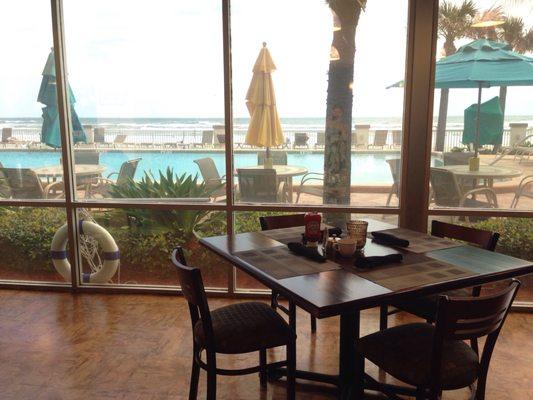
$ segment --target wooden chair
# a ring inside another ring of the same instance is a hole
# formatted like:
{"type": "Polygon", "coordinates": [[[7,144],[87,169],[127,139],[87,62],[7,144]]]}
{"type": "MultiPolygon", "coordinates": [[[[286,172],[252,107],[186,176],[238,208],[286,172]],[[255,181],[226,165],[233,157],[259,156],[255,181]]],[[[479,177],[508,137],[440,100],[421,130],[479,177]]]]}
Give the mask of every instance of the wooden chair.
{"type": "MultiPolygon", "coordinates": [[[[271,151],[270,154],[271,157],[274,165],[287,165],[288,161],[287,158],[287,153],[284,151],[271,151]]],[[[257,153],[258,157],[258,165],[264,165],[266,157],[266,153],[263,151],[261,151],[257,153]]]]}
{"type": "Polygon", "coordinates": [[[369,385],[369,389],[381,391],[394,399],[400,399],[396,394],[415,396],[417,400],[439,400],[443,390],[453,390],[475,385],[472,399],[484,400],[487,375],[492,352],[506,317],[520,285],[519,281],[513,280],[506,289],[494,295],[472,298],[455,298],[444,295],[439,297],[436,324],[412,323],[391,328],[360,338],[356,344],[357,352],[386,372],[415,388],[411,388],[380,383],[365,374],[365,380],[369,385]],[[482,337],[487,337],[481,355],[466,344],[464,340],[474,341],[482,337]]]}
{"type": "Polygon", "coordinates": [[[393,180],[393,184],[389,192],[386,203],[386,206],[389,206],[393,195],[396,195],[397,198],[399,198],[400,179],[401,173],[401,159],[389,159],[385,161],[388,163],[391,173],[393,180]]]}
{"type": "Polygon", "coordinates": [[[62,197],[64,188],[63,182],[59,181],[44,185],[34,171],[28,168],[8,168],[0,167],[0,193],[2,197],[17,199],[54,199],[62,197]]]}
{"type": "Polygon", "coordinates": [[[249,169],[243,168],[241,169],[237,169],[238,181],[240,197],[240,201],[247,202],[257,202],[272,203],[285,202],[287,201],[287,197],[285,181],[278,180],[275,169],[257,169],[253,168],[249,169]]]}
{"type": "Polygon", "coordinates": [[[192,326],[193,340],[193,354],[191,378],[189,393],[189,400],[196,399],[199,379],[200,367],[207,372],[207,399],[212,400],[216,399],[216,375],[241,375],[259,372],[261,386],[266,387],[267,381],[267,372],[269,368],[287,366],[287,399],[295,399],[295,357],[296,335],[282,317],[266,304],[258,302],[243,302],[222,307],[210,312],[201,275],[200,269],[187,266],[182,247],[176,247],[172,254],[172,261],[177,271],[179,281],[183,295],[188,303],[192,326]],[[235,370],[217,368],[216,359],[216,354],[241,354],[259,351],[259,366],[235,370]],[[267,349],[286,345],[287,360],[267,364],[267,349]],[[201,356],[205,350],[206,356],[206,363],[201,356]]]}
{"type": "MultiPolygon", "coordinates": [[[[259,219],[260,224],[263,231],[275,229],[289,228],[291,227],[304,226],[304,214],[290,214],[292,215],[268,216],[260,216],[259,219]]],[[[289,310],[278,302],[280,294],[272,290],[271,299],[271,306],[274,310],[279,309],[289,315],[289,310]]],[[[316,333],[316,318],[310,315],[311,321],[311,331],[316,333]]]]}
{"type": "Polygon", "coordinates": [[[382,150],[386,144],[388,134],[388,130],[376,130],[374,134],[374,138],[373,143],[368,145],[368,148],[373,147],[381,147],[382,150]]]}
{"type": "Polygon", "coordinates": [[[199,159],[193,161],[198,165],[202,178],[206,185],[206,189],[211,192],[211,196],[215,201],[218,197],[222,197],[226,195],[226,190],[225,175],[221,176],[218,171],[213,159],[209,157],[199,159]]]}
{"type": "Polygon", "coordinates": [[[137,168],[141,158],[134,159],[123,162],[120,168],[119,172],[113,172],[108,175],[107,178],[101,177],[95,178],[91,184],[87,187],[87,197],[92,197],[96,194],[99,194],[105,197],[109,195],[109,189],[111,185],[123,185],[134,179],[137,168]],[[117,175],[116,181],[111,180],[111,176],[117,175]]]}
{"type": "MultiPolygon", "coordinates": [[[[431,234],[438,237],[454,239],[463,241],[490,251],[494,251],[496,247],[499,237],[499,233],[463,226],[451,224],[435,220],[432,220],[431,234]]],[[[429,323],[434,322],[436,317],[439,293],[434,295],[424,296],[405,300],[397,301],[390,303],[396,308],[390,311],[388,305],[380,306],[380,330],[386,329],[388,324],[388,316],[399,311],[405,311],[424,319],[429,323]]],[[[466,297],[471,296],[476,297],[480,295],[481,291],[481,286],[476,286],[471,288],[449,291],[442,294],[454,297],[466,297]]],[[[477,350],[477,344],[474,340],[472,347],[477,350]]]]}

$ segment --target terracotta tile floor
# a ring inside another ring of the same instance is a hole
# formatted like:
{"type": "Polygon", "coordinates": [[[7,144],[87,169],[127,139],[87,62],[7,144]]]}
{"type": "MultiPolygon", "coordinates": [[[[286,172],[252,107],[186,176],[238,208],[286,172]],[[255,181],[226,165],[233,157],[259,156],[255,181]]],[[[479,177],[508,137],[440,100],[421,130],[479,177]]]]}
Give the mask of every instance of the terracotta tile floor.
{"type": "MultiPolygon", "coordinates": [[[[189,319],[185,302],[181,297],[140,295],[75,295],[60,293],[0,290],[0,398],[4,400],[49,399],[186,399],[188,391],[191,343],[189,319]]],[[[495,351],[489,376],[487,400],[507,399],[524,400],[533,398],[533,314],[512,313],[508,320],[495,351]]],[[[319,320],[317,335],[310,335],[308,314],[298,312],[298,366],[335,374],[337,367],[338,337],[338,319],[319,320]]],[[[252,375],[244,377],[220,377],[218,383],[218,399],[285,399],[284,385],[280,382],[269,384],[268,390],[260,390],[258,376],[252,375]]],[[[298,384],[297,391],[299,400],[334,399],[335,395],[329,387],[298,384]]],[[[235,367],[256,363],[255,354],[222,359],[222,365],[235,367]]],[[[370,333],[378,327],[376,309],[363,312],[363,333],[370,333]]],[[[445,392],[445,399],[468,399],[468,391],[445,392]]],[[[210,307],[215,308],[236,300],[210,299],[210,307]]],[[[399,314],[391,318],[391,324],[406,322],[409,318],[399,314]]],[[[201,374],[200,398],[205,398],[205,374],[201,374]]]]}

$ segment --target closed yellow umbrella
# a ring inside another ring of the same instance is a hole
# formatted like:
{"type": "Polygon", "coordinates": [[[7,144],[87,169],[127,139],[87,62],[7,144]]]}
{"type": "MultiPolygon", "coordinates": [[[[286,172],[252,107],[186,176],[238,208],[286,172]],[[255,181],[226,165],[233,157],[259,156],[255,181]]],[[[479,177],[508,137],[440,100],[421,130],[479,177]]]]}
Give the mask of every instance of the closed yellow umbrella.
{"type": "Polygon", "coordinates": [[[277,112],[275,97],[271,74],[276,68],[264,41],[264,43],[253,69],[253,76],[246,97],[246,103],[251,117],[245,140],[245,143],[254,146],[265,147],[267,152],[267,159],[270,159],[270,147],[284,144],[284,138],[279,118],[277,112]]]}

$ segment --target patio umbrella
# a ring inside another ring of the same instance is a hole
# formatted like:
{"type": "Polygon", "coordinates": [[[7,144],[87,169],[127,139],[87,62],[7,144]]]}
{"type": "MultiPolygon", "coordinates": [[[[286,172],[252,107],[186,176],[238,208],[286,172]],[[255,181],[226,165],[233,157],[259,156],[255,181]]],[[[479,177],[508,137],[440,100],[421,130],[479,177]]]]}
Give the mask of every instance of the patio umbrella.
{"type": "MultiPolygon", "coordinates": [[[[52,49],[46,62],[42,75],[43,76],[37,99],[37,101],[46,105],[42,109],[43,124],[41,134],[41,142],[55,148],[61,147],[61,143],[59,119],[59,115],[57,105],[57,90],[55,69],[54,54],[52,49]]],[[[71,109],[71,113],[73,136],[73,142],[86,142],[86,136],[79,119],[72,105],[76,102],[69,84],[68,88],[69,102],[71,109]]]]}
{"type": "Polygon", "coordinates": [[[511,51],[510,45],[485,39],[479,39],[463,46],[454,54],[442,59],[436,63],[435,88],[478,88],[478,99],[476,109],[476,123],[474,141],[475,153],[477,157],[479,143],[481,123],[481,101],[482,89],[494,86],[533,86],[533,58],[511,51]]]}
{"type": "Polygon", "coordinates": [[[267,48],[265,41],[253,68],[253,76],[246,97],[246,102],[250,115],[250,121],[245,140],[245,143],[254,146],[265,147],[267,152],[266,157],[270,160],[270,147],[284,144],[284,138],[280,122],[277,111],[274,90],[271,73],[276,69],[275,65],[267,48]]]}

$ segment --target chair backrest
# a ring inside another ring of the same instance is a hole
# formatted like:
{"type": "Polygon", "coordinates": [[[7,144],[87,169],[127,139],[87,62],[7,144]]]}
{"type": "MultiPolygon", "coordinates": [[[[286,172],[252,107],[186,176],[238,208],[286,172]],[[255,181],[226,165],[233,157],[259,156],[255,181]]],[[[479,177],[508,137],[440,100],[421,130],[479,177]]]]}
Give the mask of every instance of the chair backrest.
{"type": "MultiPolygon", "coordinates": [[[[271,151],[270,154],[271,157],[274,165],[287,165],[287,153],[283,151],[271,151]]],[[[264,165],[266,156],[266,152],[261,151],[257,153],[258,157],[258,165],[264,165]]]]}
{"type": "Polygon", "coordinates": [[[321,132],[317,132],[317,140],[316,145],[319,146],[325,146],[325,132],[323,131],[319,131],[321,132]]]}
{"type": "Polygon", "coordinates": [[[45,197],[45,194],[40,180],[37,175],[32,169],[24,168],[0,168],[0,176],[5,180],[5,184],[2,190],[3,194],[11,197],[14,199],[41,199],[45,197]]]}
{"type": "Polygon", "coordinates": [[[7,127],[3,127],[5,128],[2,128],[2,143],[5,143],[9,141],[9,137],[10,139],[12,136],[12,128],[7,127]]]}
{"type": "Polygon", "coordinates": [[[376,130],[374,136],[373,146],[385,146],[386,144],[388,132],[387,130],[376,130]]]}
{"type": "Polygon", "coordinates": [[[216,136],[218,144],[225,144],[225,134],[223,133],[218,133],[216,136]]]}
{"type": "Polygon", "coordinates": [[[94,131],[94,142],[97,143],[105,143],[105,128],[98,127],[100,128],[94,128],[93,133],[94,131]]]}
{"type": "Polygon", "coordinates": [[[237,169],[239,189],[241,197],[241,201],[256,202],[278,202],[277,189],[277,175],[275,169],[237,169]]]}
{"type": "Polygon", "coordinates": [[[442,351],[445,341],[454,340],[471,340],[487,336],[481,356],[481,366],[478,378],[478,388],[483,394],[490,359],[498,336],[520,285],[518,280],[513,279],[507,288],[498,293],[486,296],[461,298],[452,298],[440,295],[437,310],[431,369],[431,374],[433,381],[432,386],[438,387],[440,382],[438,382],[441,370],[442,351]]]}
{"type": "Polygon", "coordinates": [[[264,216],[259,217],[260,224],[263,231],[268,230],[286,228],[295,227],[304,225],[304,218],[305,214],[292,214],[290,215],[264,216]]]}
{"type": "Polygon", "coordinates": [[[76,151],[74,154],[74,160],[75,164],[83,164],[98,165],[99,163],[99,157],[100,153],[95,151],[76,151]]]}
{"type": "Polygon", "coordinates": [[[490,251],[494,251],[496,247],[500,234],[495,232],[464,226],[447,223],[436,220],[432,220],[431,233],[434,237],[435,236],[460,240],[464,241],[490,251]]]}
{"type": "Polygon", "coordinates": [[[397,185],[400,183],[401,159],[387,159],[386,162],[388,163],[394,183],[397,185]]]}
{"type": "Polygon", "coordinates": [[[176,269],[181,290],[184,297],[188,303],[193,330],[197,321],[201,319],[207,346],[208,348],[214,345],[214,337],[210,312],[200,269],[199,268],[187,266],[183,250],[179,245],[172,251],[171,260],[176,269]]]}
{"type": "Polygon", "coordinates": [[[222,183],[221,177],[212,158],[208,157],[200,159],[194,160],[194,161],[198,166],[204,182],[206,183],[206,187],[209,188],[219,187],[222,183]]]}
{"type": "Polygon", "coordinates": [[[118,134],[115,138],[113,143],[116,144],[121,144],[125,143],[126,139],[127,139],[127,135],[125,134],[118,134]]]}
{"type": "Polygon", "coordinates": [[[470,158],[474,156],[474,152],[447,152],[443,153],[443,162],[444,166],[461,165],[468,165],[469,161],[470,158]]]}
{"type": "Polygon", "coordinates": [[[393,145],[398,146],[402,144],[402,131],[400,130],[394,130],[392,131],[393,141],[393,145]]]}
{"type": "Polygon", "coordinates": [[[204,144],[209,144],[209,145],[213,144],[214,132],[211,130],[205,130],[207,131],[202,131],[202,140],[201,144],[206,145],[204,144]]]}
{"type": "Polygon", "coordinates": [[[306,146],[309,137],[307,133],[303,132],[295,132],[294,141],[294,145],[297,146],[306,146]]]}
{"type": "Polygon", "coordinates": [[[436,205],[438,206],[455,207],[459,206],[462,197],[462,193],[455,176],[452,172],[445,169],[437,168],[431,168],[430,173],[430,181],[434,196],[436,205]]]}
{"type": "Polygon", "coordinates": [[[131,180],[133,180],[139,163],[141,158],[133,159],[122,163],[117,179],[116,184],[121,185],[126,183],[131,180]]]}

